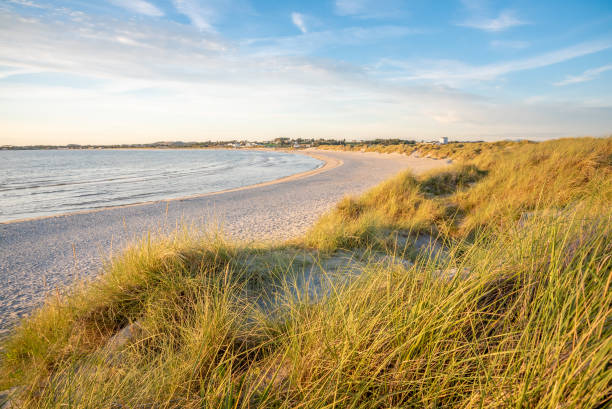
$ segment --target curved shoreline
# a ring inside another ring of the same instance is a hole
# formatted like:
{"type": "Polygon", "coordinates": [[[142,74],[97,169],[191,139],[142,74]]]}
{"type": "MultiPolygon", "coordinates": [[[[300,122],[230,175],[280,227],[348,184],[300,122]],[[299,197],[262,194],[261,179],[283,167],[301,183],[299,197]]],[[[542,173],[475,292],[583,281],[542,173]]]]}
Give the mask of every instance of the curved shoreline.
{"type": "Polygon", "coordinates": [[[41,216],[4,221],[0,221],[0,225],[4,225],[70,216],[105,211],[111,209],[116,209],[147,205],[158,203],[166,203],[205,197],[221,194],[257,188],[291,181],[312,176],[332,169],[343,165],[343,160],[332,158],[322,153],[309,151],[289,152],[283,150],[263,149],[253,149],[260,151],[267,151],[300,154],[312,157],[323,162],[323,164],[317,168],[268,181],[255,184],[249,185],[217,191],[165,199],[131,203],[122,205],[108,206],[92,209],[82,210],[52,215],[41,216]]]}
{"type": "Polygon", "coordinates": [[[34,220],[0,224],[0,276],[4,282],[0,289],[0,337],[8,331],[18,320],[42,302],[47,295],[72,283],[76,279],[93,277],[100,272],[104,262],[120,252],[133,241],[154,234],[171,232],[182,226],[192,227],[204,232],[209,227],[220,228],[223,235],[229,239],[241,241],[284,241],[301,235],[316,222],[318,218],[345,196],[359,194],[406,169],[421,173],[445,164],[439,161],[402,155],[308,150],[299,152],[325,161],[327,165],[305,172],[257,185],[247,186],[224,192],[212,192],[194,197],[106,208],[69,215],[47,217],[34,220]]]}

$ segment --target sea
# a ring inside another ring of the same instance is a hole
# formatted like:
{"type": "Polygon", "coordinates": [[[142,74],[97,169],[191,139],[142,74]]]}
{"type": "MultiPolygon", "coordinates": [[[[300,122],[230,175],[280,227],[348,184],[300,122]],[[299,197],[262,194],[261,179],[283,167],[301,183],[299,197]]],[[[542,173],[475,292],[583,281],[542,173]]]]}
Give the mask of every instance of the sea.
{"type": "Polygon", "coordinates": [[[269,181],[318,168],[323,165],[322,161],[305,155],[273,151],[206,149],[134,149],[118,150],[105,149],[101,150],[8,150],[0,151],[0,222],[57,215],[73,212],[152,201],[184,197],[242,187],[269,181]]]}

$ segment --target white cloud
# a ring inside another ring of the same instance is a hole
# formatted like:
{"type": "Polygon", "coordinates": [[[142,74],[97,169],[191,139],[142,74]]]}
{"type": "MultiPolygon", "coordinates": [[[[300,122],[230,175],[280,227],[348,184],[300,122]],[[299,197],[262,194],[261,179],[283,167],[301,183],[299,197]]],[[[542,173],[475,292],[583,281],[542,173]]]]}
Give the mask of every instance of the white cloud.
{"type": "Polygon", "coordinates": [[[8,0],[9,3],[12,3],[20,6],[36,8],[46,8],[46,7],[31,0],[8,0]]]}
{"type": "Polygon", "coordinates": [[[188,17],[194,26],[203,31],[214,31],[211,22],[216,16],[215,10],[208,6],[204,6],[196,0],[172,0],[178,12],[188,17]]]}
{"type": "MultiPolygon", "coordinates": [[[[167,24],[158,21],[155,25],[144,22],[106,20],[102,18],[91,18],[85,23],[79,21],[55,19],[20,20],[17,15],[0,13],[0,65],[42,71],[63,72],[105,78],[113,78],[154,79],[190,77],[199,71],[202,76],[206,76],[206,61],[213,61],[216,54],[228,48],[228,44],[211,34],[200,33],[188,26],[167,24]],[[26,48],[32,53],[22,53],[26,48]]],[[[216,66],[212,64],[207,69],[213,70],[216,66]]],[[[66,10],[66,17],[70,17],[70,11],[66,10]]]]}
{"type": "Polygon", "coordinates": [[[453,85],[458,85],[466,81],[487,81],[496,79],[507,74],[519,71],[534,69],[555,64],[575,58],[591,54],[611,48],[612,42],[598,42],[584,43],[529,58],[476,66],[465,64],[459,61],[448,60],[428,61],[415,61],[409,62],[393,60],[382,60],[378,68],[388,66],[400,69],[389,74],[399,79],[406,80],[426,80],[453,85]]]}
{"type": "Polygon", "coordinates": [[[187,17],[193,25],[201,31],[211,33],[215,32],[214,25],[228,16],[235,18],[244,13],[253,14],[254,11],[247,0],[171,0],[177,11],[187,17]]]}
{"type": "Polygon", "coordinates": [[[291,15],[291,19],[293,23],[302,33],[306,33],[308,30],[305,23],[304,15],[300,13],[294,12],[291,15]]]}
{"type": "Polygon", "coordinates": [[[527,24],[528,23],[516,17],[515,12],[511,10],[504,10],[495,18],[490,18],[476,17],[457,24],[457,25],[467,27],[478,29],[491,32],[499,32],[514,27],[527,24]]]}
{"type": "Polygon", "coordinates": [[[159,17],[165,15],[162,11],[154,5],[144,0],[108,0],[113,4],[133,12],[144,15],[154,17],[159,17]]]}
{"type": "Polygon", "coordinates": [[[562,86],[572,84],[585,82],[590,81],[595,79],[602,73],[607,71],[612,70],[612,64],[584,71],[583,73],[577,76],[568,76],[563,80],[555,83],[554,85],[558,86],[562,86]]]}

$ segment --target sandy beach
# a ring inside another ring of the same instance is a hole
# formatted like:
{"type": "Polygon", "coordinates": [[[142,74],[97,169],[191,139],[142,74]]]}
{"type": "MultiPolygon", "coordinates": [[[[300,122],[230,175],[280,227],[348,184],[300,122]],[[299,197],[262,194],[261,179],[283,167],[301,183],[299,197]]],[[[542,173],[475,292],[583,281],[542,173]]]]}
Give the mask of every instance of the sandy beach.
{"type": "Polygon", "coordinates": [[[0,224],[0,274],[3,284],[0,289],[0,336],[21,317],[38,305],[50,291],[68,284],[78,277],[91,277],[99,272],[103,258],[116,253],[132,240],[149,232],[169,231],[181,224],[200,226],[218,224],[229,237],[247,240],[287,239],[303,233],[321,215],[345,195],[358,194],[405,169],[420,173],[447,164],[439,160],[391,154],[321,151],[312,150],[305,153],[325,161],[325,166],[315,170],[258,185],[186,198],[152,202],[79,213],[0,224]]]}

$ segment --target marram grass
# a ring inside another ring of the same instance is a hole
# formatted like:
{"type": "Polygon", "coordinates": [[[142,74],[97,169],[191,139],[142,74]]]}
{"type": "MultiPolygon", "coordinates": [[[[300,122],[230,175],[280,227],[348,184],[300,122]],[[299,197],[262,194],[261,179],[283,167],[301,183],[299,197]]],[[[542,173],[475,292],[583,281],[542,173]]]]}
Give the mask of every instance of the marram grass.
{"type": "Polygon", "coordinates": [[[403,174],[359,198],[347,199],[323,219],[299,244],[271,246],[250,246],[178,233],[163,240],[143,240],[112,261],[99,279],[54,298],[22,323],[4,344],[2,371],[6,386],[19,386],[17,403],[28,408],[437,408],[604,408],[612,404],[612,293],[612,281],[611,140],[578,140],[518,145],[419,178],[403,174]],[[393,231],[437,235],[447,245],[446,257],[426,252],[411,252],[413,264],[369,262],[364,265],[360,274],[346,280],[331,280],[325,294],[314,298],[291,287],[295,275],[340,247],[360,255],[366,247],[398,257],[402,250],[392,245],[393,231]],[[115,351],[108,348],[108,339],[131,322],[138,323],[139,337],[115,351]],[[274,292],[276,308],[272,314],[262,298],[274,292]],[[522,170],[525,181],[518,175],[503,175],[508,169],[522,170]]]}
{"type": "MultiPolygon", "coordinates": [[[[603,139],[584,138],[558,140],[540,143],[512,143],[502,142],[487,144],[464,144],[472,159],[466,162],[461,154],[455,152],[456,161],[451,167],[433,171],[417,177],[408,172],[399,175],[357,198],[346,198],[334,210],[323,216],[307,234],[304,240],[306,244],[330,251],[338,248],[359,246],[369,243],[382,243],[393,237],[389,232],[397,229],[459,238],[472,236],[482,229],[507,229],[534,212],[555,211],[578,201],[599,201],[598,206],[607,207],[612,201],[612,138],[603,139]]],[[[462,149],[448,145],[425,145],[426,149],[438,149],[448,153],[462,149]]]]}

